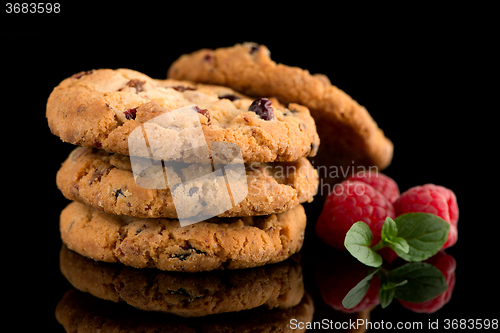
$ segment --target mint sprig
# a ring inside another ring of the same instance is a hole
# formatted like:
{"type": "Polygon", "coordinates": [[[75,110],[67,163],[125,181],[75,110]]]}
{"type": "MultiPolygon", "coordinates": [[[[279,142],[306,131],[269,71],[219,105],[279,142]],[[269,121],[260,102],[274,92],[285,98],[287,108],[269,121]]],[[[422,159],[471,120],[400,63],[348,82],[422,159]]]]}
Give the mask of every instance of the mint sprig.
{"type": "Polygon", "coordinates": [[[379,292],[380,303],[383,308],[387,307],[394,298],[411,302],[423,302],[435,298],[447,289],[446,279],[442,273],[435,267],[429,264],[420,262],[436,254],[442,247],[447,239],[450,227],[448,223],[436,215],[425,213],[407,213],[399,216],[394,220],[389,217],[385,219],[381,232],[381,240],[376,244],[372,246],[373,235],[369,226],[361,221],[354,223],[346,234],[344,244],[347,250],[358,260],[364,264],[376,268],[357,284],[345,297],[342,302],[343,306],[348,309],[353,308],[362,300],[368,291],[372,278],[376,273],[381,281],[379,292]],[[399,257],[410,262],[389,272],[382,267],[383,259],[377,251],[386,247],[393,249],[399,257]]]}
{"type": "Polygon", "coordinates": [[[442,247],[446,241],[449,231],[451,225],[436,215],[425,213],[407,213],[399,216],[393,220],[389,217],[386,218],[381,233],[381,240],[372,247],[371,244],[373,237],[372,233],[368,225],[362,221],[354,223],[347,233],[344,244],[347,250],[357,259],[364,264],[373,267],[380,267],[383,261],[381,256],[376,252],[382,248],[389,247],[395,251],[398,256],[409,262],[419,262],[427,259],[436,254],[442,247]]]}

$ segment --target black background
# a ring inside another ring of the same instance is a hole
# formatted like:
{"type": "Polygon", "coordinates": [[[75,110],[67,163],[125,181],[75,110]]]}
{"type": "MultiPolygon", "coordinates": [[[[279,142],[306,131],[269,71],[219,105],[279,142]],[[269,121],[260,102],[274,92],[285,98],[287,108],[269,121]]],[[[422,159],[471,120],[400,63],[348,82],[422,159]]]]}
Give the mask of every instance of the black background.
{"type": "MultiPolygon", "coordinates": [[[[2,185],[6,195],[2,205],[6,214],[0,234],[2,241],[2,272],[8,308],[20,316],[18,331],[40,328],[62,331],[54,316],[55,306],[70,285],[59,272],[58,255],[61,245],[58,224],[59,213],[69,203],[55,187],[55,175],[60,165],[74,147],[51,134],[45,118],[45,104],[52,89],[63,79],[83,70],[102,68],[132,68],[155,78],[165,78],[169,64],[182,54],[202,48],[216,48],[250,40],[268,46],[275,61],[307,69],[312,73],[322,73],[366,108],[395,145],[393,163],[383,172],[396,180],[402,191],[416,185],[435,183],[452,189],[457,195],[460,211],[458,243],[447,251],[457,262],[455,290],[449,304],[432,315],[414,314],[395,302],[387,309],[376,308],[371,314],[374,321],[420,321],[452,319],[498,319],[498,250],[497,157],[497,104],[492,103],[498,95],[498,78],[493,45],[498,42],[498,26],[488,19],[488,8],[358,8],[342,9],[332,6],[272,8],[255,4],[207,4],[201,9],[195,3],[159,8],[139,3],[110,7],[87,3],[78,7],[63,4],[61,14],[5,14],[2,7],[2,82],[0,115],[2,120],[2,185]]],[[[307,205],[309,226],[303,251],[306,289],[315,296],[316,320],[321,320],[326,307],[318,296],[311,271],[314,263],[327,261],[312,228],[321,209],[321,201],[307,205]]]]}

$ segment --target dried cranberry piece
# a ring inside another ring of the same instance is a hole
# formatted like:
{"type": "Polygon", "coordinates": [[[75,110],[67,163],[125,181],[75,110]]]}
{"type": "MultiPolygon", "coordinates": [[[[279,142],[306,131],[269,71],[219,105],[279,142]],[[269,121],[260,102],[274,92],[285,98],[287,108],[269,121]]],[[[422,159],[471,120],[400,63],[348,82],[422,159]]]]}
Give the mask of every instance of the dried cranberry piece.
{"type": "Polygon", "coordinates": [[[209,50],[204,56],[203,59],[205,62],[212,63],[214,61],[213,50],[209,50]]]}
{"type": "Polygon", "coordinates": [[[131,87],[135,88],[137,93],[138,93],[144,90],[142,86],[147,82],[143,80],[134,79],[130,79],[132,80],[128,81],[126,85],[129,87],[131,87]]]}
{"type": "Polygon", "coordinates": [[[227,94],[225,95],[219,96],[219,99],[227,99],[231,101],[233,101],[241,99],[241,98],[233,94],[227,94]]]}
{"type": "Polygon", "coordinates": [[[194,106],[195,110],[199,113],[203,115],[208,119],[207,124],[209,125],[211,122],[210,112],[206,109],[202,109],[197,106],[194,106]]]}
{"type": "Polygon", "coordinates": [[[131,120],[136,118],[136,115],[138,107],[134,108],[125,110],[124,113],[127,120],[131,120]]]}
{"type": "Polygon", "coordinates": [[[271,106],[271,102],[269,99],[265,98],[259,98],[254,101],[249,107],[249,111],[253,111],[259,115],[262,119],[266,120],[270,120],[274,118],[274,112],[272,107],[271,106]]]}
{"type": "Polygon", "coordinates": [[[180,86],[171,87],[175,90],[181,92],[183,92],[187,90],[196,90],[196,88],[183,86],[180,85],[180,86]]]}
{"type": "Polygon", "coordinates": [[[73,75],[72,78],[77,79],[78,79],[86,75],[89,75],[93,73],[94,71],[95,70],[90,70],[88,71],[83,71],[73,75]]]}

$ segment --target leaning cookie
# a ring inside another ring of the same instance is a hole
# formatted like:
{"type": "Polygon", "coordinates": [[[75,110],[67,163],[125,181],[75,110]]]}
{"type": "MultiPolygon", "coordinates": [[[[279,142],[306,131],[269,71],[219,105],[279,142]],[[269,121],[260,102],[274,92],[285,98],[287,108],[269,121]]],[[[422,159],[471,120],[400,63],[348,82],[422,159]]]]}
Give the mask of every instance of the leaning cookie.
{"type": "Polygon", "coordinates": [[[145,268],[149,267],[171,271],[196,272],[218,269],[236,269],[254,267],[283,261],[301,249],[303,243],[306,224],[306,215],[301,205],[283,213],[259,217],[217,218],[181,227],[178,220],[168,219],[146,219],[118,216],[101,212],[80,203],[72,202],[62,211],[60,219],[60,229],[62,241],[70,249],[84,256],[95,260],[107,262],[118,262],[137,268],[145,268]]]}
{"type": "Polygon", "coordinates": [[[229,205],[227,210],[220,213],[220,208],[226,205],[228,192],[224,178],[207,178],[199,177],[199,164],[185,164],[173,171],[180,184],[171,189],[166,186],[162,187],[154,182],[164,179],[162,164],[150,167],[150,172],[153,176],[147,174],[148,169],[140,175],[134,174],[130,157],[85,147],[78,147],[70,155],[57,173],[56,181],[58,187],[66,198],[77,201],[112,214],[151,218],[163,217],[170,218],[178,218],[179,209],[184,212],[183,218],[193,217],[202,215],[223,217],[264,215],[286,211],[302,203],[312,201],[317,191],[318,181],[317,172],[305,157],[293,162],[258,163],[246,164],[243,168],[243,174],[232,177],[231,187],[233,196],[243,194],[238,204],[234,199],[234,205],[229,205]],[[183,200],[174,203],[174,195],[183,200]]]}
{"type": "Polygon", "coordinates": [[[308,107],[316,122],[321,140],[321,146],[316,160],[323,165],[350,166],[354,165],[376,166],[382,170],[390,164],[393,152],[393,143],[384,134],[364,107],[360,105],[343,91],[332,85],[325,75],[312,75],[306,70],[275,63],[270,57],[270,52],[265,46],[252,43],[243,43],[231,47],[215,49],[204,49],[182,56],[172,64],[168,72],[168,77],[174,79],[183,79],[203,83],[215,84],[227,86],[250,96],[275,96],[283,103],[297,103],[308,107]]]}
{"type": "MultiPolygon", "coordinates": [[[[302,157],[315,155],[319,145],[319,140],[314,121],[306,107],[292,103],[286,108],[277,101],[268,99],[255,101],[224,87],[209,86],[182,81],[170,80],[156,80],[136,71],[125,69],[99,69],[76,74],[64,80],[52,91],[47,103],[46,114],[51,131],[64,141],[77,145],[95,147],[111,152],[127,155],[132,155],[129,148],[129,136],[137,128],[147,131],[164,145],[155,151],[155,159],[187,162],[210,163],[210,159],[201,161],[199,154],[193,153],[193,135],[200,132],[208,145],[214,142],[224,142],[239,145],[244,162],[294,161],[302,157]],[[181,112],[168,126],[161,116],[174,110],[183,110],[187,112],[181,112]],[[198,125],[194,124],[190,116],[193,111],[198,125]]],[[[134,156],[151,157],[147,149],[134,151],[134,156]]]]}

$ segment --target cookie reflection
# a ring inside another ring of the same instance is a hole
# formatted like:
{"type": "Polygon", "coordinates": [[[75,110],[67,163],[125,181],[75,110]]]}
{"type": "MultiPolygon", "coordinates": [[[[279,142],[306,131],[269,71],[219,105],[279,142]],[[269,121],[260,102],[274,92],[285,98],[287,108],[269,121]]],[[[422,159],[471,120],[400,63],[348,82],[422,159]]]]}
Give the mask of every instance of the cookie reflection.
{"type": "Polygon", "coordinates": [[[57,319],[67,332],[203,332],[304,332],[305,329],[294,330],[290,329],[290,322],[293,318],[300,322],[307,322],[312,319],[314,308],[311,297],[306,293],[298,304],[288,309],[267,309],[263,307],[236,313],[228,313],[196,318],[184,318],[164,313],[140,311],[122,303],[113,303],[99,299],[87,293],[81,292],[75,289],[70,289],[66,293],[58,304],[55,313],[57,319]]]}
{"type": "Polygon", "coordinates": [[[304,295],[302,271],[297,255],[281,263],[249,269],[191,273],[166,272],[153,269],[137,269],[118,264],[98,262],[84,257],[63,246],[60,253],[60,269],[69,282],[77,289],[91,294],[101,299],[116,302],[123,302],[142,310],[165,312],[185,317],[194,317],[252,309],[257,307],[287,309],[299,305],[304,295]]]}

